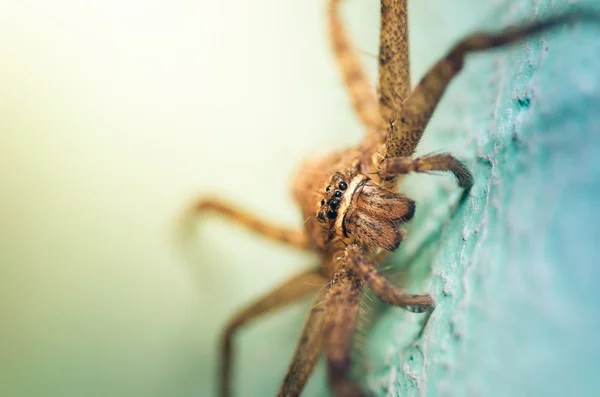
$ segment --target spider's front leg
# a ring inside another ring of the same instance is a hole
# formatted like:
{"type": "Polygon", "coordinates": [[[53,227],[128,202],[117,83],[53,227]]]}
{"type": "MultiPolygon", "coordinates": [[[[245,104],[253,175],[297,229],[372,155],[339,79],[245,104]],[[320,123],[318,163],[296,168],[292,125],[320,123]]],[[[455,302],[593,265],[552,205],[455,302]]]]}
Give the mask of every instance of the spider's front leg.
{"type": "Polygon", "coordinates": [[[355,244],[351,244],[346,248],[343,260],[344,264],[360,278],[383,302],[394,306],[398,306],[412,312],[418,313],[422,313],[433,309],[435,305],[433,298],[428,294],[424,294],[418,295],[405,293],[395,286],[389,281],[375,268],[375,264],[370,260],[363,249],[355,244]]]}
{"type": "Polygon", "coordinates": [[[508,45],[517,41],[553,28],[569,21],[584,20],[598,23],[600,19],[600,14],[594,11],[586,12],[574,12],[549,18],[544,21],[525,24],[508,28],[498,33],[480,32],[471,34],[459,42],[441,59],[428,71],[408,97],[401,108],[390,118],[396,122],[390,123],[386,139],[386,149],[385,158],[412,156],[441,98],[451,81],[461,71],[466,56],[471,53],[483,51],[508,45]]]}
{"type": "Polygon", "coordinates": [[[391,305],[398,306],[415,313],[422,313],[433,309],[435,304],[432,297],[428,294],[418,295],[405,293],[394,286],[382,275],[375,268],[372,262],[358,245],[352,244],[346,248],[343,259],[343,263],[336,271],[332,279],[326,299],[326,308],[323,329],[323,348],[327,362],[329,384],[337,397],[362,397],[366,395],[357,384],[348,377],[351,366],[351,339],[356,326],[360,298],[364,283],[383,301],[391,305]]]}
{"type": "Polygon", "coordinates": [[[381,22],[379,44],[378,71],[379,80],[378,82],[380,114],[385,120],[389,120],[394,111],[401,108],[410,91],[409,44],[408,39],[407,0],[381,0],[381,22]]]}
{"type": "Polygon", "coordinates": [[[461,162],[448,153],[423,156],[417,158],[407,157],[392,157],[385,160],[380,164],[378,173],[381,178],[386,179],[412,172],[447,171],[452,172],[457,179],[459,186],[467,189],[472,186],[473,180],[471,173],[461,162]]]}

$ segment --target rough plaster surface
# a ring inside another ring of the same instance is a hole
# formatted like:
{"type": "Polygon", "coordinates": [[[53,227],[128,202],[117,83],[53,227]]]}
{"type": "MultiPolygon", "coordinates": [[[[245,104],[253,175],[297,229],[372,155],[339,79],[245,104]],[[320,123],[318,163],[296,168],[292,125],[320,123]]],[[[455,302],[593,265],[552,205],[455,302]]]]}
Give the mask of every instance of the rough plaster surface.
{"type": "MultiPolygon", "coordinates": [[[[430,129],[434,131],[449,124],[458,127],[456,138],[465,149],[461,154],[475,174],[475,185],[468,198],[448,221],[435,225],[428,224],[427,215],[422,212],[410,229],[442,229],[437,248],[414,262],[415,267],[432,266],[431,290],[439,304],[421,334],[414,315],[391,309],[375,326],[369,337],[371,370],[367,383],[381,396],[594,396],[600,394],[600,347],[594,336],[600,324],[598,288],[595,284],[599,277],[600,161],[600,72],[600,27],[576,23],[499,52],[470,58],[462,77],[453,85],[430,129]]],[[[536,3],[521,2],[496,15],[498,23],[542,16],[561,9],[541,0],[536,3]]],[[[447,205],[446,194],[434,196],[436,205],[447,205]]]]}

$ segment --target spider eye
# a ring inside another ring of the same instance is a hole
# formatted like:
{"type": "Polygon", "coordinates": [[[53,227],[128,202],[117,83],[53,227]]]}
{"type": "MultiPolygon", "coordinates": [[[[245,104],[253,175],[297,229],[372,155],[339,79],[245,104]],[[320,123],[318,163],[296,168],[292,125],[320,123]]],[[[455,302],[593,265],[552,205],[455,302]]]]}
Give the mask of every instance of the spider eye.
{"type": "Polygon", "coordinates": [[[347,188],[347,183],[343,181],[339,183],[338,188],[342,190],[346,190],[347,188]]]}
{"type": "Polygon", "coordinates": [[[326,212],[327,218],[328,218],[332,220],[336,218],[337,216],[337,211],[331,210],[330,210],[326,212]]]}
{"type": "Polygon", "coordinates": [[[330,191],[331,187],[332,186],[327,186],[325,190],[326,192],[330,191]]]}
{"type": "Polygon", "coordinates": [[[335,200],[329,200],[328,204],[330,205],[331,209],[335,210],[336,209],[337,209],[339,205],[339,201],[335,200]]]}
{"type": "Polygon", "coordinates": [[[325,201],[323,198],[321,201],[321,202],[322,207],[325,203],[325,201]]]}
{"type": "Polygon", "coordinates": [[[339,198],[343,197],[342,196],[342,192],[340,191],[335,191],[334,196],[334,197],[339,198]]]}

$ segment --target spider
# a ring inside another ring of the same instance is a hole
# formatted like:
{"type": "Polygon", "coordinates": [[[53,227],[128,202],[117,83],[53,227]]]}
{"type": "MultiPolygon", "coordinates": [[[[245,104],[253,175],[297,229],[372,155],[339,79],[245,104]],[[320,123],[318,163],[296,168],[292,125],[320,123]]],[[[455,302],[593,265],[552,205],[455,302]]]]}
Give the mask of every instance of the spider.
{"type": "Polygon", "coordinates": [[[293,180],[293,194],[306,220],[303,229],[293,230],[272,225],[232,206],[216,200],[202,199],[193,203],[186,215],[186,220],[208,210],[220,213],[258,233],[283,243],[316,252],[320,259],[320,265],[291,279],[237,313],[225,327],[220,345],[219,392],[221,397],[231,397],[233,336],[240,327],[260,315],[316,292],[287,372],[277,392],[277,396],[299,396],[321,353],[326,359],[328,382],[334,394],[339,397],[355,397],[367,395],[349,375],[351,364],[351,340],[355,328],[361,294],[367,288],[386,303],[418,314],[434,310],[435,302],[429,294],[407,294],[387,280],[376,268],[386,255],[399,247],[406,233],[400,227],[414,216],[415,201],[397,191],[402,176],[414,172],[449,171],[455,176],[460,187],[467,190],[472,186],[472,174],[459,160],[447,153],[413,157],[422,135],[447,87],[462,68],[466,55],[506,45],[573,19],[587,15],[571,13],[538,22],[515,26],[496,33],[480,32],[469,35],[455,45],[445,56],[432,66],[411,91],[409,71],[406,0],[381,0],[381,22],[378,63],[378,91],[372,89],[346,36],[338,14],[339,0],[328,0],[327,16],[332,47],[354,110],[365,128],[365,137],[357,146],[306,162],[293,180]]]}

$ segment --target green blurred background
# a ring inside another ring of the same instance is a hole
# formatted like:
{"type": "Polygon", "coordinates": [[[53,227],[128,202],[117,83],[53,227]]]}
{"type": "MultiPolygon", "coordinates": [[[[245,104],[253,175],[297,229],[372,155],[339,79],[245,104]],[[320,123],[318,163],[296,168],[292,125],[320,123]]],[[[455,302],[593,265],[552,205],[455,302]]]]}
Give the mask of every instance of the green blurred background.
{"type": "MultiPolygon", "coordinates": [[[[290,196],[290,178],[305,157],[355,143],[362,133],[341,86],[327,43],[324,0],[278,2],[265,0],[195,1],[0,1],[0,395],[8,397],[101,396],[214,396],[217,342],[220,329],[236,309],[298,271],[316,264],[313,256],[266,241],[211,215],[200,221],[190,249],[175,241],[176,220],[184,207],[198,195],[220,195],[281,224],[298,225],[302,222],[290,196]]],[[[486,155],[511,127],[497,129],[494,119],[524,117],[507,112],[515,98],[505,84],[528,85],[520,67],[533,53],[520,46],[475,59],[449,92],[424,141],[420,152],[451,150],[477,171],[477,184],[468,201],[451,221],[447,207],[459,194],[451,177],[410,176],[403,187],[420,203],[405,250],[396,256],[398,264],[429,239],[433,248],[416,265],[417,282],[434,269],[432,289],[442,304],[432,319],[433,334],[413,342],[421,317],[391,309],[375,323],[369,347],[359,354],[370,371],[366,381],[381,395],[503,395],[507,389],[488,387],[496,369],[479,365],[477,350],[495,348],[462,343],[473,335],[483,337],[491,330],[471,326],[483,323],[480,306],[469,299],[443,301],[445,295],[485,297],[505,287],[501,282],[490,287],[464,256],[478,255],[483,264],[493,257],[494,241],[460,250],[460,239],[485,229],[468,226],[499,221],[481,209],[500,178],[486,180],[490,162],[501,166],[503,160],[486,155]]],[[[419,0],[409,3],[413,79],[418,76],[458,38],[475,27],[495,28],[524,17],[551,12],[550,2],[520,2],[419,0]]],[[[272,396],[284,373],[307,307],[306,301],[248,326],[237,338],[236,396],[272,396]]],[[[379,7],[375,0],[346,0],[342,11],[371,78],[375,79],[379,7]]],[[[309,383],[306,396],[327,396],[322,366],[309,383]]],[[[558,52],[561,62],[549,63],[548,69],[580,77],[558,52]]],[[[597,101],[598,81],[592,73],[583,84],[597,101]]],[[[537,395],[540,389],[517,386],[517,395],[537,395]]],[[[498,384],[522,385],[510,372],[498,384]]],[[[544,361],[535,361],[523,371],[532,371],[544,361]]],[[[549,349],[561,335],[541,344],[549,349]]],[[[510,353],[510,341],[496,348],[510,353]]],[[[536,165],[551,162],[546,152],[536,165]]],[[[573,50],[568,37],[560,48],[573,50]]],[[[526,318],[520,315],[509,324],[518,324],[526,318]]],[[[539,232],[520,227],[527,236],[539,232]]],[[[559,97],[563,91],[550,91],[550,97],[559,97]]],[[[416,282],[415,291],[429,288],[416,282]]],[[[576,292],[562,288],[564,296],[576,292]]],[[[557,303],[548,310],[561,310],[557,303]]]]}

